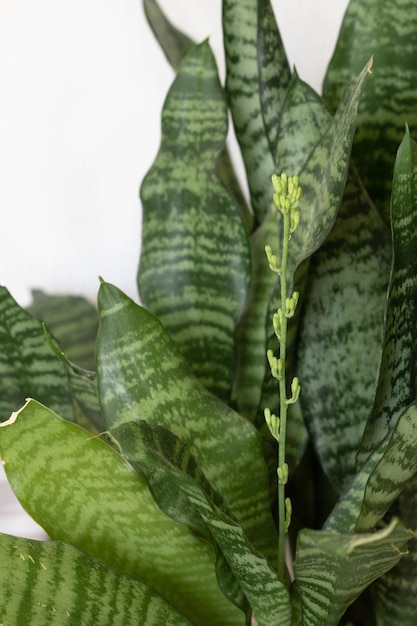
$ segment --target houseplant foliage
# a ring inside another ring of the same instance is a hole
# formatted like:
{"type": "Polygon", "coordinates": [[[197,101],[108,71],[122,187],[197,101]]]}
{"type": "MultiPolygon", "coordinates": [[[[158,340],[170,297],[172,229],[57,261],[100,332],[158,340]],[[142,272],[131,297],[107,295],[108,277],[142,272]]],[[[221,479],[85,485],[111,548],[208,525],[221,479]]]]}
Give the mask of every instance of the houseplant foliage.
{"type": "Polygon", "coordinates": [[[416,317],[417,297],[417,147],[411,136],[417,113],[416,41],[417,10],[404,1],[351,0],[325,81],[323,100],[290,69],[269,0],[222,0],[227,81],[222,87],[208,41],[196,44],[168,21],[155,0],[143,0],[148,21],[176,73],[162,111],[162,134],[159,152],[142,184],[143,238],[138,280],[141,306],[101,279],[97,311],[80,298],[59,299],[36,292],[29,312],[20,308],[5,288],[0,289],[1,456],[10,484],[24,507],[52,538],[48,543],[0,535],[0,616],[7,624],[113,624],[234,626],[255,620],[261,626],[323,626],[358,622],[370,625],[414,624],[417,611],[416,479],[417,463],[416,317]],[[230,111],[247,174],[248,198],[241,190],[225,145],[230,111]]]}

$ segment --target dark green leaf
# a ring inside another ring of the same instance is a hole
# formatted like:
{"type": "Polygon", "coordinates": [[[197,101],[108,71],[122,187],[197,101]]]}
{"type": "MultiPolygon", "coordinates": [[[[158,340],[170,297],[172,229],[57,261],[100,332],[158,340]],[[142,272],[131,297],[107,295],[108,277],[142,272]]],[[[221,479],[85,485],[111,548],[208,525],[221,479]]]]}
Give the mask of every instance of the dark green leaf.
{"type": "Polygon", "coordinates": [[[395,153],[403,135],[404,126],[406,122],[412,127],[417,128],[417,74],[416,69],[417,47],[417,4],[412,0],[395,0],[382,2],[378,0],[351,0],[344,18],[336,49],[328,70],[324,85],[324,95],[334,109],[337,105],[343,87],[359,70],[368,57],[374,54],[375,64],[372,80],[370,80],[362,101],[358,121],[358,131],[354,140],[353,156],[365,186],[388,223],[391,184],[395,153]]]}
{"type": "Polygon", "coordinates": [[[334,226],[325,242],[312,258],[301,324],[296,370],[302,385],[301,403],[303,412],[316,453],[324,470],[336,491],[341,493],[356,471],[356,457],[367,418],[372,407],[379,360],[387,289],[391,260],[391,244],[389,234],[380,217],[365,195],[357,178],[353,172],[349,176],[341,208],[334,226]]]}
{"type": "Polygon", "coordinates": [[[177,70],[184,57],[191,49],[195,44],[195,42],[171,24],[162,11],[156,0],[143,0],[143,5],[146,17],[155,37],[164,53],[169,63],[177,70]]]}
{"type": "Polygon", "coordinates": [[[181,615],[161,596],[144,584],[110,568],[71,545],[60,542],[39,542],[0,534],[0,611],[2,623],[11,625],[26,624],[33,626],[98,626],[135,626],[139,623],[143,626],[191,626],[191,622],[181,615]]]}
{"type": "Polygon", "coordinates": [[[23,310],[14,300],[6,288],[0,286],[0,421],[7,420],[12,412],[16,407],[22,405],[27,396],[32,396],[49,405],[67,419],[74,420],[74,414],[67,376],[64,367],[57,359],[46,340],[41,323],[23,310]]]}
{"type": "Polygon", "coordinates": [[[391,274],[385,318],[385,328],[382,355],[375,401],[367,423],[358,460],[359,466],[387,435],[393,427],[399,415],[417,396],[416,360],[417,356],[417,165],[417,144],[411,139],[408,129],[399,148],[395,165],[392,195],[391,217],[393,237],[393,266],[391,274]]]}
{"type": "Polygon", "coordinates": [[[211,390],[225,400],[229,400],[235,364],[235,329],[245,304],[250,272],[250,262],[248,238],[239,207],[228,194],[216,174],[216,162],[223,147],[227,131],[227,109],[212,53],[207,43],[203,43],[187,55],[166,99],[162,117],[162,142],[157,158],[142,184],[141,194],[143,205],[143,239],[138,281],[142,301],[162,322],[182,352],[191,364],[195,375],[211,390]]]}
{"type": "Polygon", "coordinates": [[[110,429],[127,422],[141,420],[166,427],[188,444],[192,454],[212,485],[222,496],[227,506],[255,546],[267,556],[275,555],[275,533],[269,507],[269,490],[267,474],[257,433],[252,425],[207,391],[192,375],[189,367],[157,319],[110,284],[102,283],[99,293],[100,323],[98,341],[98,378],[103,414],[110,429]]]}
{"type": "Polygon", "coordinates": [[[213,548],[183,525],[175,523],[160,510],[153,499],[145,482],[120,454],[102,440],[76,425],[64,420],[39,403],[31,400],[14,418],[0,428],[0,453],[8,479],[16,495],[26,510],[46,531],[51,538],[72,543],[106,564],[147,584],[162,595],[198,626],[215,625],[235,626],[244,621],[240,619],[241,612],[224,597],[218,586],[215,574],[213,548]]]}
{"type": "MultiPolygon", "coordinates": [[[[270,52],[273,40],[281,46],[278,32],[273,33],[269,30],[275,26],[268,21],[259,23],[258,0],[223,0],[223,30],[226,61],[226,88],[236,134],[245,165],[253,210],[257,225],[262,222],[271,205],[270,178],[275,169],[274,159],[275,153],[271,154],[267,135],[264,124],[264,115],[269,125],[273,103],[281,90],[273,76],[286,75],[288,70],[283,49],[270,52]],[[262,72],[272,88],[265,91],[267,84],[263,88],[263,103],[261,103],[259,65],[257,47],[257,42],[268,39],[269,55],[264,47],[262,62],[267,64],[262,66],[262,72]],[[274,58],[279,60],[283,65],[273,68],[269,65],[274,58]],[[267,26],[268,32],[262,31],[267,26]]],[[[270,16],[271,9],[268,3],[264,3],[270,16]]]]}
{"type": "Polygon", "coordinates": [[[45,323],[50,331],[59,341],[61,347],[69,358],[83,368],[91,370],[95,370],[95,344],[98,326],[98,316],[96,307],[82,296],[64,295],[50,295],[35,289],[32,293],[33,299],[32,303],[26,310],[32,315],[45,323]]]}

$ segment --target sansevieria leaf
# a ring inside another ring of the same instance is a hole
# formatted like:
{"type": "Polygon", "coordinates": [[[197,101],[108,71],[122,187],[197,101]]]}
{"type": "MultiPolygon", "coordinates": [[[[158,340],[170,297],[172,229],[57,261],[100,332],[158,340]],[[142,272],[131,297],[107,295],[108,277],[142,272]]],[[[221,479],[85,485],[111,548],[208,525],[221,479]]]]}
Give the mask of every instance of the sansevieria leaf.
{"type": "Polygon", "coordinates": [[[283,89],[290,76],[287,62],[278,30],[274,21],[263,19],[262,14],[272,17],[272,10],[269,2],[254,0],[223,0],[223,31],[226,62],[226,88],[236,134],[245,166],[250,193],[251,201],[255,216],[255,225],[260,225],[270,208],[270,178],[275,170],[275,151],[271,154],[270,141],[274,142],[278,109],[274,108],[283,96],[283,89]],[[258,59],[258,42],[262,45],[258,59]],[[276,60],[280,65],[273,65],[276,60]],[[284,80],[280,84],[280,76],[284,80]]]}
{"type": "Polygon", "coordinates": [[[218,586],[215,574],[213,548],[183,525],[178,524],[164,514],[155,503],[145,482],[117,451],[79,426],[65,420],[32,399],[0,429],[0,454],[9,482],[22,505],[52,539],[67,541],[115,569],[137,578],[160,593],[196,625],[236,626],[243,623],[243,614],[225,598],[218,586]]]}
{"type": "Polygon", "coordinates": [[[268,557],[275,554],[275,530],[270,512],[268,479],[257,431],[251,424],[207,391],[192,374],[188,364],[180,354],[158,319],[134,302],[113,285],[103,282],[100,287],[98,300],[100,315],[100,324],[98,338],[98,381],[103,414],[110,430],[124,423],[141,420],[168,428],[188,445],[194,458],[214,488],[220,493],[233,516],[242,526],[251,542],[268,557]]]}
{"type": "Polygon", "coordinates": [[[324,84],[324,98],[336,109],[344,85],[357,73],[367,58],[373,55],[375,60],[373,75],[369,82],[362,101],[358,121],[358,131],[354,139],[353,156],[366,188],[388,225],[391,184],[396,151],[403,135],[405,122],[412,128],[417,127],[417,74],[416,70],[417,42],[415,35],[417,28],[417,4],[411,0],[394,0],[390,1],[372,0],[351,0],[345,15],[334,54],[330,64],[324,84]]]}
{"type": "Polygon", "coordinates": [[[150,311],[159,317],[167,330],[189,362],[200,381],[222,399],[229,400],[235,365],[235,330],[245,303],[250,273],[250,259],[248,237],[240,208],[224,187],[216,171],[217,160],[224,147],[227,130],[227,106],[217,73],[216,64],[208,43],[204,43],[193,48],[183,61],[165,102],[162,115],[162,137],[159,153],[141,188],[143,211],[143,238],[138,280],[141,299],[150,311]]]}
{"type": "Polygon", "coordinates": [[[417,145],[410,136],[408,129],[398,150],[394,172],[391,208],[391,219],[393,242],[393,265],[391,273],[385,317],[385,328],[378,383],[374,403],[366,427],[358,460],[358,467],[379,444],[392,429],[399,415],[417,396],[417,378],[415,365],[417,356],[417,212],[417,145]]]}
{"type": "Polygon", "coordinates": [[[389,526],[375,533],[348,535],[303,529],[298,536],[296,557],[294,566],[295,580],[295,592],[301,597],[301,617],[300,626],[336,626],[348,606],[376,579],[397,564],[403,555],[407,553],[407,541],[411,535],[395,518],[389,526]]]}
{"type": "Polygon", "coordinates": [[[249,543],[241,527],[236,524],[225,511],[219,496],[213,491],[193,459],[187,446],[167,429],[140,421],[124,424],[112,430],[111,434],[128,460],[146,479],[153,496],[162,510],[174,519],[188,525],[213,543],[218,552],[217,571],[220,586],[233,602],[240,605],[243,601],[240,597],[244,593],[259,626],[284,626],[291,623],[291,607],[287,588],[279,581],[277,573],[271,569],[266,560],[249,543]]]}
{"type": "Polygon", "coordinates": [[[311,259],[300,332],[296,370],[304,388],[300,400],[313,445],[322,467],[336,492],[341,493],[356,472],[356,455],[373,401],[378,370],[386,297],[391,261],[391,241],[385,225],[365,194],[355,173],[350,171],[342,204],[335,223],[326,241],[311,259]]]}
{"type": "Polygon", "coordinates": [[[49,405],[67,419],[74,420],[74,411],[67,376],[64,365],[60,363],[49,346],[44,333],[41,322],[22,309],[12,297],[6,288],[0,286],[0,422],[8,419],[11,413],[17,406],[21,406],[26,398],[30,395],[49,405]]]}
{"type": "Polygon", "coordinates": [[[81,626],[138,626],[192,626],[190,622],[162,597],[146,585],[105,565],[74,546],[63,542],[42,542],[1,534],[0,539],[0,612],[2,624],[40,626],[81,626]]]}

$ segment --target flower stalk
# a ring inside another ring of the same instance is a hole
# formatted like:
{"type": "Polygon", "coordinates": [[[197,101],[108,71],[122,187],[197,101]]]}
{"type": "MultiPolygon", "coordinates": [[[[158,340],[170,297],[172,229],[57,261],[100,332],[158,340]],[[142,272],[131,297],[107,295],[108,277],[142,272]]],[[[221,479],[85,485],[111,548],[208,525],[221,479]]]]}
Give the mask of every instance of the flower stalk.
{"type": "Polygon", "coordinates": [[[267,245],[265,250],[270,270],[278,274],[280,278],[280,305],[272,320],[275,334],[279,342],[279,356],[275,356],[272,350],[268,350],[267,356],[272,375],[279,383],[279,416],[272,414],[269,408],[265,409],[265,419],[271,433],[278,443],[278,510],[279,528],[278,551],[278,574],[281,580],[285,580],[285,549],[286,535],[290,526],[292,509],[290,499],[285,496],[286,487],[289,471],[285,455],[287,421],[288,405],[297,401],[300,393],[300,386],[298,378],[294,377],[291,383],[291,396],[287,397],[286,363],[287,337],[288,320],[294,316],[299,296],[298,292],[294,292],[288,297],[287,290],[287,268],[289,248],[291,236],[298,226],[300,215],[298,205],[302,195],[302,190],[298,183],[298,177],[288,177],[283,173],[282,176],[272,175],[274,208],[278,209],[282,215],[283,219],[281,258],[279,262],[271,247],[267,245]]]}

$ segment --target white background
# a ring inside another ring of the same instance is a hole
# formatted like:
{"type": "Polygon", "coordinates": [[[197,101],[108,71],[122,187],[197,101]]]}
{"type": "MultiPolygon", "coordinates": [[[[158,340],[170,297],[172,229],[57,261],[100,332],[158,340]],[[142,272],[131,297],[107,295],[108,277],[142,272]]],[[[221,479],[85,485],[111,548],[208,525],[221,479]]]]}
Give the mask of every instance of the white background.
{"type": "MultiPolygon", "coordinates": [[[[159,141],[159,116],[163,101],[173,75],[145,22],[140,0],[0,0],[0,284],[6,285],[21,304],[28,304],[31,286],[48,291],[82,293],[94,300],[98,284],[98,274],[115,284],[137,299],[135,280],[139,256],[141,215],[138,194],[139,184],[156,155],[159,141]]],[[[295,64],[301,77],[319,91],[348,0],[272,0],[290,63],[295,64]]],[[[161,0],[161,5],[175,23],[198,42],[209,37],[218,59],[221,76],[224,76],[221,31],[221,0],[161,0]]],[[[0,531],[31,537],[41,537],[42,533],[20,510],[5,482],[0,475],[0,531]]]]}

